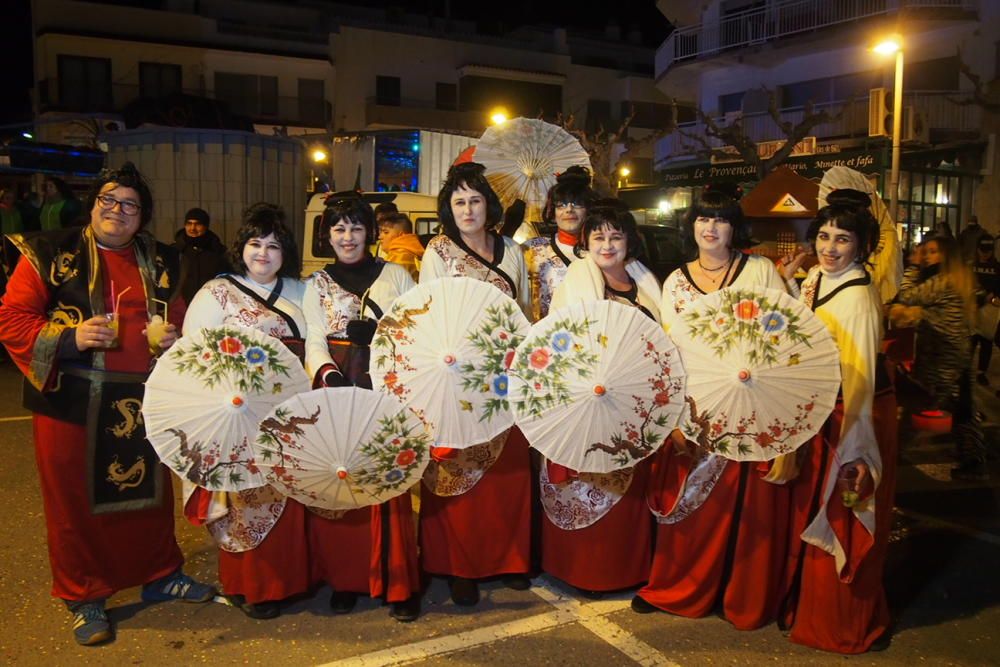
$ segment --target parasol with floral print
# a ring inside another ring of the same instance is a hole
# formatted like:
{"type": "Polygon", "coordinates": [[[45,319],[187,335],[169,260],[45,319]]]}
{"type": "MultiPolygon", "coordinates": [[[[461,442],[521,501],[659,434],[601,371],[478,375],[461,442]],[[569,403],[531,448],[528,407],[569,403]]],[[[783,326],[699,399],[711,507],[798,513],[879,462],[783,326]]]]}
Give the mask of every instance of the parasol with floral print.
{"type": "Polygon", "coordinates": [[[733,460],[765,461],[794,450],[818,431],[834,407],[841,379],[838,350],[826,326],[803,304],[777,289],[728,288],[699,298],[681,316],[682,322],[669,331],[680,351],[689,375],[682,428],[686,438],[708,451],[733,460]]]}
{"type": "Polygon", "coordinates": [[[263,486],[266,482],[251,444],[260,421],[272,408],[292,395],[309,389],[309,379],[297,358],[280,341],[257,330],[235,326],[200,329],[178,340],[157,362],[147,381],[142,411],[148,438],[164,463],[184,479],[210,490],[237,491],[263,486]]]}
{"type": "Polygon", "coordinates": [[[456,277],[439,279],[417,286],[398,297],[379,322],[371,348],[370,375],[376,389],[395,396],[414,409],[430,424],[436,445],[459,449],[487,442],[511,426],[513,421],[508,402],[507,361],[528,330],[528,322],[515,301],[488,283],[473,279],[456,277]]]}
{"type": "Polygon", "coordinates": [[[283,493],[307,505],[328,510],[354,509],[380,503],[402,494],[418,482],[428,462],[431,439],[425,424],[410,410],[393,397],[358,387],[321,388],[297,395],[278,406],[261,422],[254,444],[260,467],[264,469],[268,482],[283,493]]]}
{"type": "Polygon", "coordinates": [[[557,309],[532,326],[511,362],[509,395],[516,422],[533,447],[551,461],[581,472],[604,473],[633,466],[657,450],[676,426],[683,406],[685,371],[677,350],[658,324],[636,308],[610,301],[594,301],[557,309]]]}

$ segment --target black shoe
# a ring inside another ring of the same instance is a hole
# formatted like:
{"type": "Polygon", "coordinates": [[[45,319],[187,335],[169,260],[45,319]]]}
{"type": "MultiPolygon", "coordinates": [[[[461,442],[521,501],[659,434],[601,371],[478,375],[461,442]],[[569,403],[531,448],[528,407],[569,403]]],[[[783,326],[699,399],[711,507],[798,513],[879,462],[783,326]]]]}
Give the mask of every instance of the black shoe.
{"type": "Polygon", "coordinates": [[[989,473],[985,464],[979,461],[965,461],[950,470],[950,475],[953,480],[966,481],[985,481],[989,479],[989,473]]]}
{"type": "Polygon", "coordinates": [[[662,611],[638,595],[635,595],[631,601],[631,609],[635,612],[641,614],[647,614],[660,611],[662,611]]]}
{"type": "Polygon", "coordinates": [[[276,618],[280,615],[280,607],[278,601],[265,601],[257,603],[248,603],[242,594],[236,594],[232,595],[226,595],[227,600],[234,606],[238,608],[250,618],[258,620],[264,620],[276,618]]]}
{"type": "Polygon", "coordinates": [[[604,593],[599,591],[590,590],[586,589],[576,588],[579,595],[587,599],[594,600],[600,600],[604,598],[604,593]]]}
{"type": "Polygon", "coordinates": [[[982,372],[977,374],[976,379],[977,383],[982,386],[989,387],[990,383],[988,378],[986,374],[982,372]]]}
{"type": "Polygon", "coordinates": [[[526,574],[509,574],[503,576],[502,579],[503,584],[508,588],[515,590],[528,590],[531,586],[531,580],[526,574]]]}
{"type": "Polygon", "coordinates": [[[479,600],[479,591],[477,581],[461,577],[453,577],[449,583],[451,598],[454,603],[459,606],[473,606],[477,604],[479,600]]]}
{"type": "Polygon", "coordinates": [[[871,644],[868,650],[870,652],[882,652],[889,648],[891,644],[892,635],[890,631],[887,630],[871,644]]]}
{"type": "Polygon", "coordinates": [[[346,614],[351,612],[354,608],[357,602],[358,594],[353,592],[338,591],[334,591],[331,596],[330,601],[330,608],[336,614],[346,614]]]}
{"type": "Polygon", "coordinates": [[[73,628],[74,638],[77,643],[84,646],[92,646],[102,644],[112,640],[114,636],[113,628],[105,610],[105,601],[101,600],[78,603],[66,603],[73,615],[73,628]]]}
{"type": "Polygon", "coordinates": [[[411,622],[417,619],[420,613],[421,605],[421,595],[418,593],[413,595],[405,601],[391,603],[389,616],[399,622],[406,623],[411,622]]]}

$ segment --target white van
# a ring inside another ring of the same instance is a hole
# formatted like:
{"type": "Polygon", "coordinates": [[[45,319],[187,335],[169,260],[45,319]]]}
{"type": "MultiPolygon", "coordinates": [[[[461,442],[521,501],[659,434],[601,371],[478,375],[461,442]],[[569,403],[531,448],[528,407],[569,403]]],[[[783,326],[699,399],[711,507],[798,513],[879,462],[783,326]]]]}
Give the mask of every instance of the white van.
{"type": "MultiPolygon", "coordinates": [[[[400,213],[407,214],[413,224],[415,234],[424,236],[436,233],[438,227],[437,196],[405,192],[368,192],[361,195],[373,208],[379,204],[389,202],[395,203],[400,213]]],[[[319,235],[320,222],[325,208],[324,200],[327,194],[316,194],[310,200],[305,212],[303,254],[303,276],[308,276],[321,269],[334,259],[333,249],[319,235]]]]}

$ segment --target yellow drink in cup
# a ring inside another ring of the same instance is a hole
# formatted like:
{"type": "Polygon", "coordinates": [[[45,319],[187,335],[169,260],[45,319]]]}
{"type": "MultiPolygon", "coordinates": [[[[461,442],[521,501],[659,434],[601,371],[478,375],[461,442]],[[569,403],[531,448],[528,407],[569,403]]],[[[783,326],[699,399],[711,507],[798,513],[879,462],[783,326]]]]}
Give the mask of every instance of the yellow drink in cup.
{"type": "Polygon", "coordinates": [[[106,347],[110,348],[114,348],[118,347],[120,343],[119,338],[119,319],[117,313],[109,313],[105,315],[107,322],[107,326],[112,329],[114,336],[112,340],[108,342],[106,347]]]}
{"type": "Polygon", "coordinates": [[[161,351],[160,344],[165,335],[168,324],[159,314],[153,316],[147,323],[146,332],[149,349],[152,354],[157,354],[161,351]]]}

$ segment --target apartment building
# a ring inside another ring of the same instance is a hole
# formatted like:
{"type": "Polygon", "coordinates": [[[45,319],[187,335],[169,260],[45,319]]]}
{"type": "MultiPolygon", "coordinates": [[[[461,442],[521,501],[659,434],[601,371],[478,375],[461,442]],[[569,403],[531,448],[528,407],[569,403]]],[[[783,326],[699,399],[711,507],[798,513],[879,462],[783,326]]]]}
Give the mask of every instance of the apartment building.
{"type": "MultiPolygon", "coordinates": [[[[667,98],[654,84],[652,73],[653,50],[641,45],[636,35],[622,35],[614,26],[597,35],[578,35],[556,26],[521,28],[501,37],[478,34],[473,23],[316,0],[286,4],[277,0],[164,0],[160,9],[139,9],[91,0],[33,0],[38,138],[59,143],[93,143],[95,127],[101,133],[141,123],[180,125],[217,123],[267,134],[299,135],[318,140],[368,133],[430,130],[477,135],[486,128],[490,109],[503,106],[510,115],[554,117],[573,114],[578,125],[614,127],[634,108],[633,133],[638,137],[655,129],[668,114],[667,98]]],[[[634,180],[652,182],[652,148],[643,155],[629,156],[634,180]]],[[[415,156],[395,151],[392,159],[405,161],[415,156]]]]}
{"type": "MultiPolygon", "coordinates": [[[[877,178],[884,197],[890,165],[890,142],[894,58],[882,58],[869,50],[882,36],[897,32],[904,39],[903,131],[899,219],[900,229],[914,239],[943,221],[957,233],[975,211],[984,224],[996,230],[1000,222],[994,214],[1000,201],[996,174],[998,118],[973,102],[973,82],[961,72],[962,63],[988,84],[1000,75],[1000,3],[984,0],[708,0],[660,0],[658,6],[676,28],[656,51],[655,83],[663,93],[695,105],[720,125],[740,120],[747,135],[768,149],[784,136],[768,112],[772,93],[782,121],[800,122],[807,104],[841,114],[836,121],[817,126],[786,165],[809,178],[820,178],[824,169],[835,164],[850,164],[877,178]]],[[[675,133],[659,141],[654,151],[662,198],[677,206],[686,206],[692,186],[723,178],[753,182],[752,172],[714,139],[711,155],[698,140],[675,133]]],[[[705,136],[705,124],[696,121],[681,125],[686,134],[705,136]]]]}

